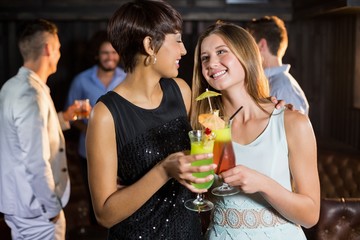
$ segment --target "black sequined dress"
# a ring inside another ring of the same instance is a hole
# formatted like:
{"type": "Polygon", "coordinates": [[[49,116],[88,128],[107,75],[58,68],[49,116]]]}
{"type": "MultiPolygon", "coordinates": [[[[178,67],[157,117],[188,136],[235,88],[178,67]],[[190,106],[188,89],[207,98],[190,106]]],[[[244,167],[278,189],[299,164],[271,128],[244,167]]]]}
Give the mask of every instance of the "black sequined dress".
{"type": "MultiPolygon", "coordinates": [[[[115,125],[118,157],[118,176],[123,185],[131,185],[139,179],[155,165],[172,153],[184,150],[190,149],[188,131],[192,129],[189,124],[185,107],[179,87],[173,79],[161,79],[160,84],[164,93],[162,101],[158,108],[150,110],[140,108],[134,105],[116,93],[111,91],[102,96],[99,100],[107,106],[113,116],[115,125]]],[[[158,191],[135,213],[123,221],[115,225],[109,229],[108,239],[115,240],[145,239],[154,240],[162,239],[177,240],[193,240],[202,239],[200,217],[194,212],[187,210],[184,206],[184,201],[194,197],[192,193],[175,180],[171,179],[158,191]]],[[[119,204],[119,208],[127,208],[119,204]]]]}

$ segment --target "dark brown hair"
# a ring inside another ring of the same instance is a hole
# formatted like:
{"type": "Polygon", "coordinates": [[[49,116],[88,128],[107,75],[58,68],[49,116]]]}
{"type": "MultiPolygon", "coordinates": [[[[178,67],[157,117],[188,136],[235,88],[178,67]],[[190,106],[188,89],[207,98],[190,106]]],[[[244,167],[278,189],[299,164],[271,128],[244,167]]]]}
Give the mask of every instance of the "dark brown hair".
{"type": "Polygon", "coordinates": [[[89,42],[89,46],[88,55],[90,58],[88,61],[90,62],[90,60],[92,64],[99,64],[99,61],[100,49],[103,43],[110,43],[109,39],[108,38],[107,31],[105,30],[101,30],[96,32],[95,33],[91,38],[89,42]]]}
{"type": "Polygon", "coordinates": [[[151,43],[156,53],[159,50],[163,43],[166,34],[180,32],[182,28],[182,18],[179,12],[167,3],[159,0],[136,0],[125,4],[115,11],[108,24],[108,33],[109,39],[113,46],[120,56],[121,62],[126,72],[132,72],[137,62],[137,54],[147,55],[144,48],[143,43],[144,38],[148,35],[151,39],[151,43]]]}
{"type": "Polygon", "coordinates": [[[288,45],[288,40],[287,31],[284,22],[279,18],[275,16],[265,16],[259,19],[253,19],[251,22],[247,23],[246,28],[251,34],[255,39],[258,43],[262,38],[266,39],[270,51],[273,55],[281,57],[284,55],[288,45]]]}

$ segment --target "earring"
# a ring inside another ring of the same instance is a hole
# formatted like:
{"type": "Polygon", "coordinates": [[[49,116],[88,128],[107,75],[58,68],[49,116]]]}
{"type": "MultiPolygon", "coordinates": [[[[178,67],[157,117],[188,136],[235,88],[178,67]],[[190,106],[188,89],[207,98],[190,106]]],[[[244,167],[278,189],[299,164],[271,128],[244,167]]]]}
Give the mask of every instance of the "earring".
{"type": "Polygon", "coordinates": [[[150,56],[149,54],[145,59],[144,64],[146,65],[144,66],[149,66],[152,60],[152,64],[154,65],[155,63],[156,65],[157,59],[155,55],[150,56]]]}
{"type": "Polygon", "coordinates": [[[149,66],[150,64],[151,56],[149,55],[147,56],[146,57],[144,62],[145,66],[149,66]]]}

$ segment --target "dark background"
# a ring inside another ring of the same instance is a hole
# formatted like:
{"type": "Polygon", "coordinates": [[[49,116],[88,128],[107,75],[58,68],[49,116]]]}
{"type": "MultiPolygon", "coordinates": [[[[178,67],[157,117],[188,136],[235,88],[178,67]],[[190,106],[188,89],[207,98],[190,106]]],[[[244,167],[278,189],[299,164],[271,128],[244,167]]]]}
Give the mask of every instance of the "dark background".
{"type": "MultiPolygon", "coordinates": [[[[204,28],[218,19],[234,22],[240,25],[251,19],[267,15],[276,15],[285,20],[289,36],[289,47],[282,63],[292,64],[290,71],[300,84],[307,96],[310,106],[310,117],[318,140],[326,144],[337,143],[353,149],[360,150],[360,110],[354,107],[354,92],[360,89],[354,89],[354,81],[359,81],[360,43],[360,1],[318,0],[259,0],[259,4],[254,0],[250,3],[236,4],[229,4],[224,0],[173,0],[168,2],[181,12],[184,18],[184,29],[183,40],[189,53],[181,60],[180,76],[191,84],[193,61],[193,53],[198,35],[204,28]]],[[[0,87],[7,79],[16,74],[22,62],[17,45],[17,35],[23,24],[27,20],[41,17],[53,21],[58,25],[62,56],[58,65],[58,71],[50,77],[48,84],[57,109],[62,111],[70,83],[75,75],[89,66],[90,62],[88,58],[88,41],[95,31],[106,28],[108,19],[118,6],[128,1],[116,0],[1,0],[0,5],[0,87]]]]}

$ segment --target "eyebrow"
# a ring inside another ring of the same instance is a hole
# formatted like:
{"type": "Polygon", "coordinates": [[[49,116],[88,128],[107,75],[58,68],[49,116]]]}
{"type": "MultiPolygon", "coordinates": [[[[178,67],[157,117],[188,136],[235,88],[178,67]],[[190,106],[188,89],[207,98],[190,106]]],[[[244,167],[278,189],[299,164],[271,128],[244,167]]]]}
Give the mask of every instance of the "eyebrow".
{"type": "Polygon", "coordinates": [[[224,47],[229,47],[227,45],[223,44],[224,45],[220,45],[215,48],[216,49],[224,47]]]}
{"type": "MultiPolygon", "coordinates": [[[[220,45],[216,47],[215,46],[215,50],[216,50],[223,47],[229,48],[227,45],[223,44],[224,45],[220,45]]],[[[207,54],[205,52],[201,52],[200,55],[207,54]]]]}

